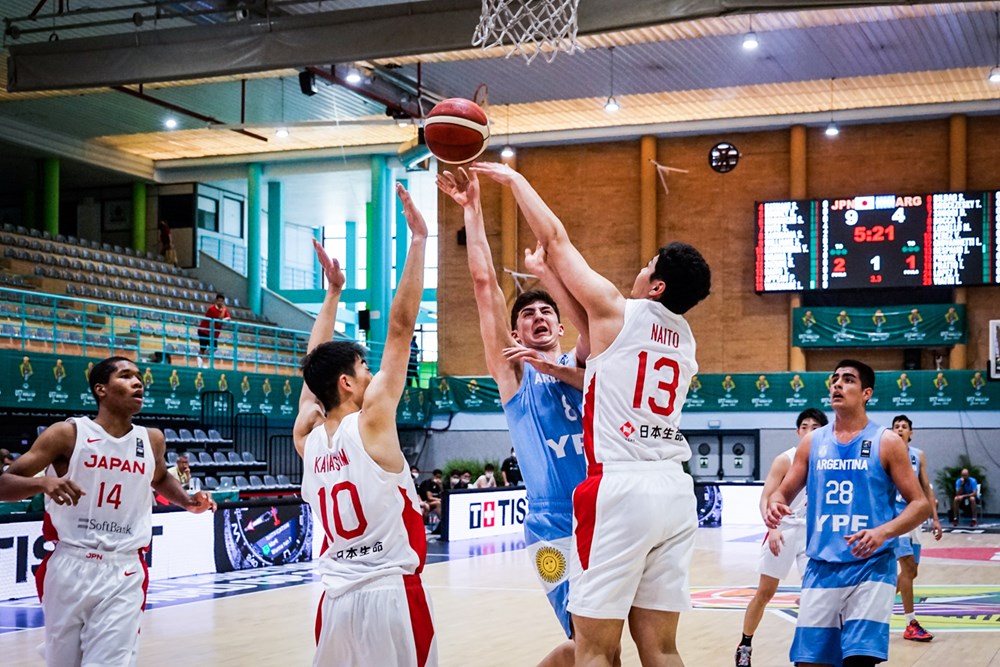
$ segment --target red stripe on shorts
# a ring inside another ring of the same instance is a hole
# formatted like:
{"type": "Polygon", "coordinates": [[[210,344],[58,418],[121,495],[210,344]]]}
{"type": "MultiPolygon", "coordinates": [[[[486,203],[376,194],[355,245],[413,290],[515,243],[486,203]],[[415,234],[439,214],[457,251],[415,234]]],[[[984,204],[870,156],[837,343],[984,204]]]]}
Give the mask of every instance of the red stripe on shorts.
{"type": "Polygon", "coordinates": [[[321,635],[322,627],[322,608],[325,596],[325,592],[321,594],[317,608],[315,624],[315,639],[317,646],[318,646],[321,635]]]}
{"type": "Polygon", "coordinates": [[[603,465],[599,463],[588,466],[588,476],[576,488],[573,495],[573,510],[576,524],[575,531],[575,538],[578,554],[583,570],[588,570],[595,528],[597,498],[603,471],[603,465]]]}
{"type": "Polygon", "coordinates": [[[47,569],[47,565],[53,552],[49,550],[44,557],[35,574],[36,588],[40,603],[42,600],[44,588],[44,580],[47,569]]]}
{"type": "Polygon", "coordinates": [[[434,629],[429,607],[424,589],[419,575],[403,575],[410,617],[411,625],[416,649],[417,667],[424,667],[427,662],[434,636],[434,629]]]}
{"type": "Polygon", "coordinates": [[[595,388],[597,377],[595,372],[591,379],[591,383],[586,389],[583,402],[583,442],[584,452],[588,465],[594,465],[596,461],[594,447],[594,410],[595,388]]]}
{"type": "Polygon", "coordinates": [[[148,568],[145,556],[146,549],[143,548],[138,550],[139,561],[141,565],[143,573],[143,585],[142,583],[143,599],[141,610],[145,610],[149,580],[150,582],[148,568]]]}

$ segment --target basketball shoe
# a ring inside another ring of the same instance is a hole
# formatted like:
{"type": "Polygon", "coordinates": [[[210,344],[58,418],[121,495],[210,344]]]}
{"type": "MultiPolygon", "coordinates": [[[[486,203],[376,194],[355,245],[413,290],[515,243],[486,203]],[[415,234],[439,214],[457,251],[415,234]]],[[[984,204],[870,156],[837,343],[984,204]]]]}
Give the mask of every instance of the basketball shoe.
{"type": "Polygon", "coordinates": [[[914,620],[910,621],[904,630],[903,639],[921,642],[928,642],[933,639],[933,635],[925,630],[915,618],[914,620]]]}
{"type": "Polygon", "coordinates": [[[751,658],[752,646],[738,645],[735,657],[735,663],[736,667],[751,667],[751,658]]]}

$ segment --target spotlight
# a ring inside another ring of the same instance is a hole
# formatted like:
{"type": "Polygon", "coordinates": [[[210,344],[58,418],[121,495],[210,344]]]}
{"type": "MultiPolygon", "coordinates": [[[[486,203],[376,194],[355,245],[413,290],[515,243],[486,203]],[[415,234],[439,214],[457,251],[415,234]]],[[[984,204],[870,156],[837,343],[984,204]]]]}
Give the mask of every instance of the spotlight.
{"type": "Polygon", "coordinates": [[[992,83],[1000,83],[1000,66],[992,68],[989,74],[988,80],[992,83]]]}
{"type": "Polygon", "coordinates": [[[362,81],[362,77],[360,72],[357,67],[348,67],[345,77],[345,81],[350,84],[358,84],[362,81]]]}
{"type": "Polygon", "coordinates": [[[743,38],[742,45],[743,49],[748,50],[753,50],[757,48],[759,44],[756,34],[752,31],[745,33],[743,38]]]}
{"type": "Polygon", "coordinates": [[[608,112],[617,112],[621,107],[613,96],[608,98],[603,108],[608,112]]]}
{"type": "Polygon", "coordinates": [[[835,123],[832,120],[827,126],[825,130],[826,136],[831,137],[837,136],[839,133],[839,129],[835,123]]]}
{"type": "Polygon", "coordinates": [[[515,151],[513,147],[509,145],[505,145],[501,150],[500,155],[502,158],[507,159],[514,157],[515,151]]]}
{"type": "Polygon", "coordinates": [[[164,126],[168,129],[175,129],[178,124],[177,120],[169,116],[164,122],[164,126]]]}
{"type": "Polygon", "coordinates": [[[284,127],[276,128],[275,134],[276,138],[281,139],[287,138],[289,135],[288,129],[284,127]]]}

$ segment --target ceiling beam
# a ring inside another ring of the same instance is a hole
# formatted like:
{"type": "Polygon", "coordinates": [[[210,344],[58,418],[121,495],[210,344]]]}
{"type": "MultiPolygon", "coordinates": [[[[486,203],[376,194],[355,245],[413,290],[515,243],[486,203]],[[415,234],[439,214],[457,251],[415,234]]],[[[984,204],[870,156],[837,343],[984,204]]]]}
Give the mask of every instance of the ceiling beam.
{"type": "MultiPolygon", "coordinates": [[[[8,91],[17,92],[113,86],[223,76],[294,67],[315,66],[463,49],[468,49],[481,12],[481,0],[429,0],[418,2],[274,17],[266,19],[168,29],[142,29],[105,36],[21,44],[8,39],[8,91]]],[[[579,34],[586,35],[729,14],[894,5],[932,4],[932,0],[883,0],[879,2],[860,2],[856,0],[775,0],[764,3],[747,0],[689,0],[685,2],[665,2],[661,0],[586,0],[579,5],[579,34]]]]}

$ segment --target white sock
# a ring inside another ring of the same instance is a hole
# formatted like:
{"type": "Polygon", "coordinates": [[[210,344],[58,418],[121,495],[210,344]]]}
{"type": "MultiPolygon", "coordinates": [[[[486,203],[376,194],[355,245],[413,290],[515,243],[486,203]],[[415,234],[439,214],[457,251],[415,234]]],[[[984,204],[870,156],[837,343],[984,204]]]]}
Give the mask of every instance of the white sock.
{"type": "Polygon", "coordinates": [[[906,614],[907,623],[911,622],[916,620],[915,612],[911,612],[906,614]]]}

